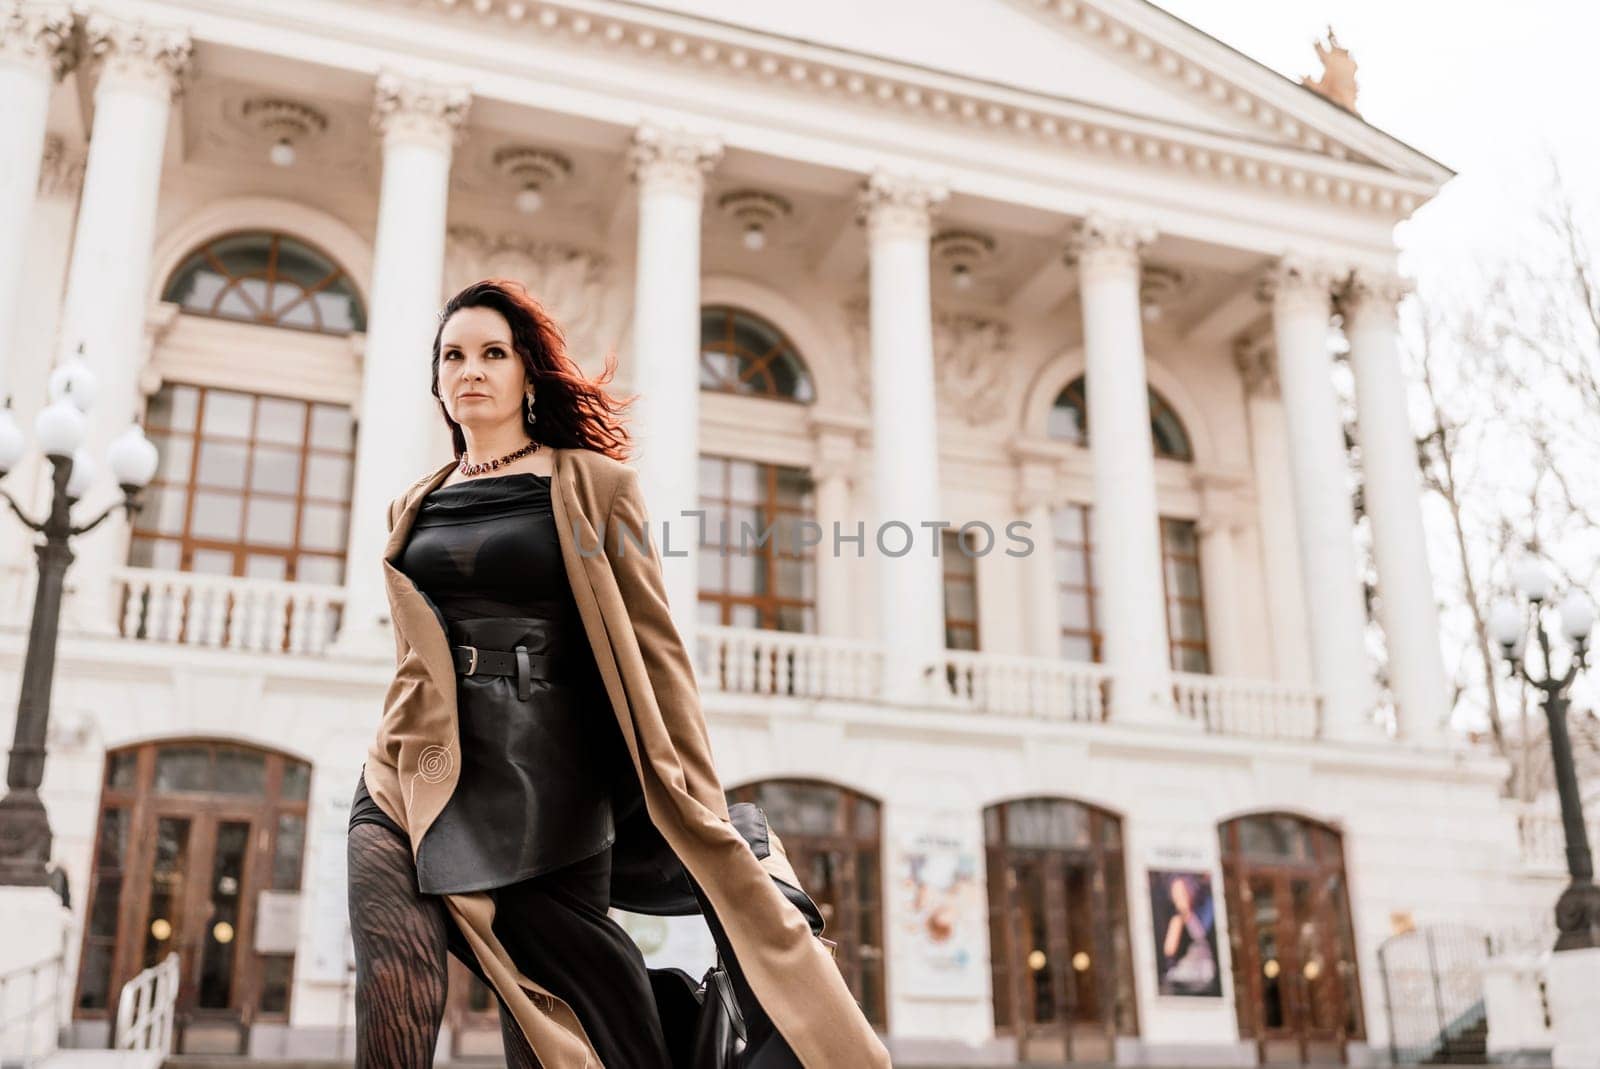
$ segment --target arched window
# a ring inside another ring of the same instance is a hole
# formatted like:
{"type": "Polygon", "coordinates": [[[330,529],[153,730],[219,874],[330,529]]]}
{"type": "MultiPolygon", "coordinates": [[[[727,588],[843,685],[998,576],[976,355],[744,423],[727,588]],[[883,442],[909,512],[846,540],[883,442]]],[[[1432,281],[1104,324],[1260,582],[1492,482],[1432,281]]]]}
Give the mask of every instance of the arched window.
{"type": "Polygon", "coordinates": [[[803,887],[819,907],[825,922],[824,935],[837,943],[838,964],[850,990],[870,1022],[880,1029],[886,1028],[882,885],[880,871],[880,805],[869,797],[834,785],[810,780],[769,780],[728,790],[728,802],[752,802],[764,811],[769,825],[778,836],[803,887]]]}
{"type": "Polygon", "coordinates": [[[1020,1061],[1114,1061],[1115,1037],[1138,1035],[1121,820],[1111,812],[1073,800],[1057,798],[1027,798],[989,807],[984,813],[987,861],[994,1013],[997,1033],[1016,1037],[1020,1061]]]}
{"type": "MultiPolygon", "coordinates": [[[[1084,447],[1088,446],[1088,433],[1085,377],[1080,375],[1065,387],[1055,399],[1048,418],[1047,433],[1050,437],[1065,440],[1084,447]]],[[[1162,397],[1151,388],[1149,392],[1149,406],[1154,452],[1157,457],[1192,463],[1193,453],[1189,438],[1178,415],[1162,397]]]]}
{"type": "Polygon", "coordinates": [[[327,256],[295,238],[276,232],[247,232],[218,237],[191,253],[167,282],[162,300],[179,304],[184,313],[329,334],[346,334],[365,330],[364,308],[347,274],[327,256]]]}
{"type": "Polygon", "coordinates": [[[810,403],[816,399],[810,374],[796,347],[772,324],[746,311],[726,306],[708,306],[702,310],[700,388],[705,390],[810,403]]]}
{"type": "Polygon", "coordinates": [[[1364,1039],[1359,979],[1340,835],[1330,827],[1293,814],[1265,813],[1236,818],[1219,827],[1238,1026],[1241,1037],[1257,1042],[1260,1063],[1343,1060],[1346,1041],[1364,1039]]]}
{"type": "Polygon", "coordinates": [[[295,961],[295,932],[258,907],[273,895],[294,896],[302,890],[311,765],[286,755],[233,742],[200,739],[152,742],[112,751],[106,755],[74,1017],[103,1020],[115,1012],[119,990],[133,975],[179,951],[181,978],[177,999],[176,1052],[217,1051],[234,1042],[242,1055],[251,1021],[287,1023],[295,961]]]}

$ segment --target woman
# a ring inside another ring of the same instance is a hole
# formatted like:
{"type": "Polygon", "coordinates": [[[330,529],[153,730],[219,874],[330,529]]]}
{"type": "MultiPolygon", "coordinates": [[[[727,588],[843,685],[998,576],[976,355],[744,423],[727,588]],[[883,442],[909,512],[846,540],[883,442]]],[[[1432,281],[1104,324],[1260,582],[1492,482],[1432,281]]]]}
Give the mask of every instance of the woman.
{"type": "Polygon", "coordinates": [[[357,961],[358,1065],[430,1065],[444,1007],[446,951],[454,953],[498,993],[508,1064],[553,1069],[670,1069],[684,1060],[673,1024],[656,1014],[651,975],[630,938],[605,914],[608,904],[639,911],[679,912],[683,901],[704,910],[751,1029],[743,1066],[887,1067],[890,1062],[818,937],[820,924],[775,835],[746,813],[731,819],[712,761],[690,660],[671,620],[636,472],[621,462],[628,440],[617,414],[627,406],[603,390],[615,367],[592,381],[567,357],[556,325],[515,281],[487,280],[466,288],[445,306],[433,347],[433,390],[452,433],[457,459],[426,476],[391,503],[384,568],[397,644],[397,667],[350,815],[348,896],[357,961]]]}
{"type": "Polygon", "coordinates": [[[1163,994],[1210,994],[1217,979],[1216,959],[1210,942],[1211,912],[1210,898],[1200,892],[1198,879],[1189,875],[1175,875],[1169,882],[1169,896],[1173,911],[1162,946],[1162,962],[1161,989],[1163,994]]]}

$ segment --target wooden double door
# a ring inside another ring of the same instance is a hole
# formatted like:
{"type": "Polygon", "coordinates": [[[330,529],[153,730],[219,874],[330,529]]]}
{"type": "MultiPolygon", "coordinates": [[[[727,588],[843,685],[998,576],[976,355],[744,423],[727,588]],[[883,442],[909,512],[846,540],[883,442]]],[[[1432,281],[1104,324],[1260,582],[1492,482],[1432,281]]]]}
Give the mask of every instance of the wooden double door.
{"type": "Polygon", "coordinates": [[[1256,1040],[1263,1064],[1343,1063],[1347,1041],[1364,1038],[1357,967],[1339,835],[1327,827],[1292,815],[1269,814],[1242,818],[1222,826],[1221,833],[1237,1015],[1241,1036],[1256,1040]]]}
{"type": "Polygon", "coordinates": [[[280,755],[225,743],[186,742],[148,745],[112,754],[108,759],[76,1007],[78,1017],[113,1019],[121,986],[135,975],[177,953],[180,976],[174,1024],[177,1053],[246,1054],[249,1026],[258,1019],[287,1020],[304,843],[309,766],[280,755]]]}
{"type": "Polygon", "coordinates": [[[1138,1034],[1119,821],[1115,814],[1063,799],[1030,799],[994,807],[986,813],[992,973],[996,1032],[1016,1038],[1019,1060],[1026,1063],[1112,1062],[1117,1036],[1138,1034]]]}

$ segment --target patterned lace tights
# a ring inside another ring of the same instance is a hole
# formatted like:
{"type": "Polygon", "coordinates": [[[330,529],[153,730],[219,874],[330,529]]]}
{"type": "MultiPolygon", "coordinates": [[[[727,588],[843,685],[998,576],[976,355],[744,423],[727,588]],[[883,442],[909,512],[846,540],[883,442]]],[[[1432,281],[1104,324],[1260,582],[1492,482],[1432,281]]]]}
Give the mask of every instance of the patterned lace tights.
{"type": "MultiPolygon", "coordinates": [[[[446,1002],[449,937],[453,923],[441,896],[420,894],[410,845],[390,829],[371,822],[351,826],[348,839],[348,894],[356,961],[357,1069],[424,1069],[433,1065],[446,1002]]],[[[500,1019],[508,1069],[540,1069],[539,1062],[502,1001],[500,1019]]],[[[469,952],[463,963],[478,972],[469,952]]]]}

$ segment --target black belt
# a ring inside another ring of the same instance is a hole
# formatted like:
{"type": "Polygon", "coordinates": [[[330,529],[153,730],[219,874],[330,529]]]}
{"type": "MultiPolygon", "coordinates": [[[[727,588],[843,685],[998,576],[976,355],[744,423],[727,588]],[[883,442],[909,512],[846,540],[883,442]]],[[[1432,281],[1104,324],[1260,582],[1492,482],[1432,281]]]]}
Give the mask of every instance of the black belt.
{"type": "Polygon", "coordinates": [[[517,680],[519,700],[527,701],[531,693],[530,680],[534,678],[556,681],[566,678],[556,659],[547,655],[531,653],[522,645],[510,651],[485,650],[474,646],[457,645],[452,647],[452,654],[457,672],[463,675],[515,676],[517,680]]]}

